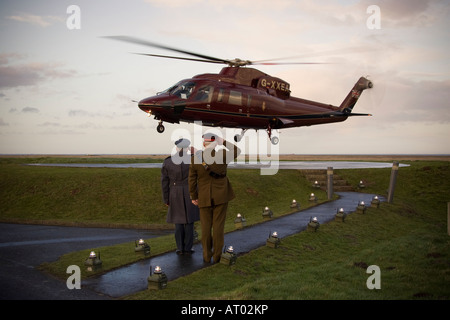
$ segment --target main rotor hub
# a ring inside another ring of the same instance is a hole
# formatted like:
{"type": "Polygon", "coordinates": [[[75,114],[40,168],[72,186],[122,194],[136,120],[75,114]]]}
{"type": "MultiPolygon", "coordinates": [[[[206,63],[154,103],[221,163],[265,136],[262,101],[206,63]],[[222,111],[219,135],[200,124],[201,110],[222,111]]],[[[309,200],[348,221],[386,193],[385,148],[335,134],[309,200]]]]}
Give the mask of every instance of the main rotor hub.
{"type": "Polygon", "coordinates": [[[249,60],[242,60],[238,58],[234,58],[236,59],[230,60],[227,62],[230,67],[240,67],[250,65],[253,63],[249,60]]]}

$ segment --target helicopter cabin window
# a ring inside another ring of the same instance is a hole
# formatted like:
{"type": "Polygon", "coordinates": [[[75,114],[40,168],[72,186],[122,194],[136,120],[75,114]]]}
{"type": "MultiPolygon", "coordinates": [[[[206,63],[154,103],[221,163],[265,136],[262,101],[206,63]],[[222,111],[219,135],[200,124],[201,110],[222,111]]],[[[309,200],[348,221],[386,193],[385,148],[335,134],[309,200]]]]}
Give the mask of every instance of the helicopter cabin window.
{"type": "Polygon", "coordinates": [[[231,90],[230,92],[229,99],[229,103],[235,105],[242,105],[242,93],[240,92],[231,90]]]}
{"type": "Polygon", "coordinates": [[[194,90],[195,86],[195,83],[191,81],[186,81],[188,82],[181,82],[174,88],[170,91],[170,94],[180,97],[182,99],[188,99],[194,90]]]}
{"type": "Polygon", "coordinates": [[[213,91],[213,87],[209,86],[204,86],[198,89],[198,91],[195,97],[196,102],[197,101],[201,101],[206,103],[210,103],[212,99],[213,91]]]}
{"type": "Polygon", "coordinates": [[[219,89],[218,95],[217,98],[217,102],[223,102],[224,96],[224,89],[219,89]]]}

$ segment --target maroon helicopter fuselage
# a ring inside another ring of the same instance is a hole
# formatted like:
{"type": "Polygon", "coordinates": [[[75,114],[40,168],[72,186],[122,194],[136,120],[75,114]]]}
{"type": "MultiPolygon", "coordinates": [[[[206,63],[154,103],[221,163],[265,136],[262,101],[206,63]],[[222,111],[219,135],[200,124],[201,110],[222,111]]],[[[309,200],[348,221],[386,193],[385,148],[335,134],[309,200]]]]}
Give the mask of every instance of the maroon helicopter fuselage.
{"type": "Polygon", "coordinates": [[[290,96],[290,85],[281,79],[273,77],[253,68],[224,67],[219,74],[201,74],[190,79],[182,80],[172,87],[154,96],[143,99],[139,103],[139,108],[153,116],[158,120],[172,123],[201,121],[203,125],[210,126],[249,129],[267,129],[270,136],[270,129],[278,129],[323,124],[343,121],[353,115],[368,115],[350,113],[363,90],[372,87],[372,83],[368,80],[361,77],[339,107],[335,106],[290,96]]]}

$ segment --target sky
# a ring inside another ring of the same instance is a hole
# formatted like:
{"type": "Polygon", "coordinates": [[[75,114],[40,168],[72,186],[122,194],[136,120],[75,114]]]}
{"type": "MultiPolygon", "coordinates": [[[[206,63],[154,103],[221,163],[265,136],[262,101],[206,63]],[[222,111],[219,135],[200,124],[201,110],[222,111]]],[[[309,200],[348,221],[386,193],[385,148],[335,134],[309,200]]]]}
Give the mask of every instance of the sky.
{"type": "Polygon", "coordinates": [[[104,36],[126,35],[220,58],[258,60],[295,56],[295,61],[327,62],[319,65],[257,66],[259,70],[289,82],[292,96],[339,106],[360,76],[368,76],[375,88],[364,91],[354,109],[357,113],[371,113],[373,117],[354,117],[340,123],[280,130],[278,152],[284,154],[450,154],[450,57],[450,1],[434,0],[359,1],[295,0],[236,0],[218,1],[196,0],[131,0],[123,1],[89,0],[0,1],[0,154],[167,154],[173,151],[173,143],[182,133],[194,135],[193,124],[165,124],[166,130],[161,134],[155,130],[158,122],[141,111],[135,102],[164,90],[180,80],[204,73],[219,73],[221,65],[148,57],[131,53],[174,54],[163,50],[108,39],[104,36]]]}

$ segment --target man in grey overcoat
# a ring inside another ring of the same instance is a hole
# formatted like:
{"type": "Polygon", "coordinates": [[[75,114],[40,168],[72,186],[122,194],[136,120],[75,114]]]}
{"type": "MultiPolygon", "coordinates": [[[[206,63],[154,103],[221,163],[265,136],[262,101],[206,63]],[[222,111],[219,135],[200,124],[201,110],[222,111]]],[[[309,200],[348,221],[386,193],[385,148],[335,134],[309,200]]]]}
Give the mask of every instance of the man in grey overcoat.
{"type": "Polygon", "coordinates": [[[175,224],[175,238],[177,247],[176,254],[193,254],[192,248],[194,237],[194,222],[199,220],[199,210],[197,206],[193,205],[190,197],[188,181],[189,173],[189,168],[191,161],[191,157],[187,152],[190,142],[188,139],[180,139],[175,142],[177,153],[165,159],[162,166],[161,173],[161,180],[163,201],[168,207],[167,217],[166,222],[175,224]]]}

